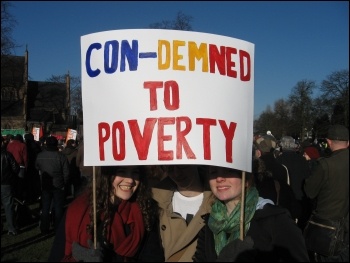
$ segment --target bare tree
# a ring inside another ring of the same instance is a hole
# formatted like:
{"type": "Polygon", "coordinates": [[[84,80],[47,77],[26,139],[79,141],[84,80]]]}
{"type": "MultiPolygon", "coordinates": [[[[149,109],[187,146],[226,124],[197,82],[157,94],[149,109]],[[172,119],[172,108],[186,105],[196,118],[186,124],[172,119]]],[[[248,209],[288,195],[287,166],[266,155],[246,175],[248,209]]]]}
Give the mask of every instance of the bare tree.
{"type": "Polygon", "coordinates": [[[175,20],[169,21],[171,20],[164,20],[160,22],[156,22],[149,25],[149,28],[158,29],[167,29],[178,30],[191,31],[192,29],[191,22],[193,19],[193,17],[189,15],[184,14],[182,11],[178,11],[175,20]]]}
{"type": "Polygon", "coordinates": [[[276,138],[280,138],[283,136],[288,134],[291,116],[291,111],[289,102],[284,99],[280,99],[275,102],[274,107],[274,116],[275,122],[273,125],[273,130],[274,128],[273,134],[274,134],[276,138]]]}
{"type": "MultiPolygon", "coordinates": [[[[81,86],[81,82],[80,77],[72,76],[70,76],[70,110],[71,110],[69,114],[72,115],[76,115],[78,119],[78,121],[82,119],[82,105],[81,86]]],[[[64,75],[53,75],[45,81],[56,83],[66,83],[66,79],[67,75],[63,74],[64,75]]]]}
{"type": "Polygon", "coordinates": [[[324,100],[322,96],[318,96],[320,97],[316,97],[313,101],[312,111],[312,115],[314,119],[319,118],[325,115],[325,114],[330,116],[328,117],[330,118],[333,107],[328,102],[324,100]]]}
{"type": "Polygon", "coordinates": [[[349,125],[349,70],[341,70],[331,73],[327,78],[327,79],[322,82],[321,86],[322,98],[324,102],[332,106],[333,110],[332,123],[337,123],[344,124],[347,128],[349,125]]]}
{"type": "Polygon", "coordinates": [[[5,55],[9,55],[13,53],[14,49],[14,48],[18,47],[12,37],[12,33],[15,26],[16,26],[17,22],[13,16],[10,12],[10,8],[13,4],[9,1],[1,1],[1,56],[5,55]]]}
{"type": "Polygon", "coordinates": [[[323,81],[320,90],[322,92],[320,96],[315,98],[311,97],[316,86],[314,81],[303,80],[298,82],[293,89],[288,101],[280,100],[276,101],[272,111],[269,105],[254,122],[254,131],[259,132],[269,130],[277,137],[284,135],[290,135],[304,139],[305,133],[312,131],[312,135],[313,139],[318,138],[324,138],[327,132],[328,126],[335,123],[343,124],[348,127],[349,123],[349,70],[343,70],[334,72],[323,81]]]}
{"type": "Polygon", "coordinates": [[[271,109],[271,107],[269,104],[266,108],[266,110],[260,115],[259,119],[255,120],[254,123],[254,131],[255,133],[264,134],[269,130],[273,132],[271,133],[274,133],[274,129],[275,117],[274,113],[271,109]]]}
{"type": "Polygon", "coordinates": [[[267,106],[265,111],[260,115],[258,119],[254,121],[254,127],[255,133],[266,134],[267,131],[271,131],[277,140],[278,139],[285,135],[289,135],[291,119],[290,106],[289,102],[283,99],[278,99],[274,105],[274,109],[271,109],[271,106],[267,106]]]}
{"type": "Polygon", "coordinates": [[[304,140],[307,131],[311,130],[313,124],[312,111],[312,101],[313,101],[312,97],[313,91],[316,88],[315,81],[303,80],[299,81],[293,89],[291,94],[289,97],[289,102],[291,106],[292,120],[292,125],[291,130],[292,134],[296,137],[300,137],[301,140],[304,140]]]}

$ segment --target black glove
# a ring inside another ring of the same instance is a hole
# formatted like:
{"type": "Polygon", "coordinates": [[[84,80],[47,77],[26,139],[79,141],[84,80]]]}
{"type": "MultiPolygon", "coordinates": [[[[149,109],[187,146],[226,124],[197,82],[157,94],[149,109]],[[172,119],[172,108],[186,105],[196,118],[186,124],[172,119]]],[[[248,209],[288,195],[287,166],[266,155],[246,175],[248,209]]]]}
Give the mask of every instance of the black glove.
{"type": "Polygon", "coordinates": [[[253,251],[254,242],[249,235],[242,241],[241,239],[237,239],[227,244],[221,251],[216,261],[217,262],[251,262],[255,261],[254,258],[254,249],[253,251]]]}
{"type": "Polygon", "coordinates": [[[95,250],[92,240],[89,239],[88,242],[89,248],[87,248],[80,246],[77,242],[73,242],[72,247],[72,254],[74,258],[78,261],[89,262],[103,262],[103,252],[99,244],[100,243],[97,243],[97,247],[95,250]]]}

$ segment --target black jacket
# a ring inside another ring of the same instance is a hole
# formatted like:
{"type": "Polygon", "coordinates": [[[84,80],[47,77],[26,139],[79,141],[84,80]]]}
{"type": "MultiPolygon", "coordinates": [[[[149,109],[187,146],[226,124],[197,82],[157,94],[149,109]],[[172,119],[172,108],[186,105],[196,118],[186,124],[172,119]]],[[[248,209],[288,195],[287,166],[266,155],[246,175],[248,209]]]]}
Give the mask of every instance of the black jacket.
{"type": "Polygon", "coordinates": [[[280,181],[274,179],[270,177],[268,177],[261,180],[255,179],[255,185],[259,193],[259,196],[268,199],[272,200],[275,204],[287,209],[290,213],[293,219],[299,218],[301,216],[302,210],[301,206],[295,197],[294,193],[291,187],[286,182],[280,181]],[[276,182],[277,181],[277,185],[279,186],[278,192],[278,201],[277,199],[277,195],[276,182]]]}
{"type": "Polygon", "coordinates": [[[17,163],[12,154],[5,149],[1,147],[1,185],[12,185],[15,177],[19,173],[20,167],[17,163]]]}
{"type": "Polygon", "coordinates": [[[42,178],[42,185],[43,189],[47,190],[51,190],[53,188],[61,189],[67,185],[69,181],[69,165],[67,157],[56,149],[54,150],[48,149],[39,153],[36,160],[35,167],[40,171],[42,178]]]}
{"type": "MultiPolygon", "coordinates": [[[[286,209],[276,206],[267,203],[263,208],[256,211],[251,221],[250,227],[246,236],[250,236],[254,242],[253,250],[248,252],[252,255],[244,258],[258,262],[310,262],[304,239],[301,231],[291,217],[289,213],[286,209]]],[[[194,258],[194,262],[215,262],[217,259],[214,242],[213,234],[207,224],[209,216],[209,213],[206,217],[206,224],[199,233],[197,248],[194,258]]],[[[245,260],[239,257],[239,261],[244,261],[245,260]]]]}
{"type": "Polygon", "coordinates": [[[274,179],[279,181],[280,182],[288,183],[288,175],[287,171],[283,165],[277,161],[278,160],[274,157],[273,153],[269,152],[271,153],[264,153],[260,158],[264,161],[266,169],[267,170],[271,172],[274,179]]]}
{"type": "Polygon", "coordinates": [[[276,160],[287,167],[289,173],[290,181],[290,185],[293,190],[296,199],[300,201],[305,197],[305,194],[303,188],[304,183],[305,179],[309,176],[309,167],[307,162],[305,158],[299,154],[294,151],[290,150],[283,150],[282,154],[277,157],[276,160]]]}

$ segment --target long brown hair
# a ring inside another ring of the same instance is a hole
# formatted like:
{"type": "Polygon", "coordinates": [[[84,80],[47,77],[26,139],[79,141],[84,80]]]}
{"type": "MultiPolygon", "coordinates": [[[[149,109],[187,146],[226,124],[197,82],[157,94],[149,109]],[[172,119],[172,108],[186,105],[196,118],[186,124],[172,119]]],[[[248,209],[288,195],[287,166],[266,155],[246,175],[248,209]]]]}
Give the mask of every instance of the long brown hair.
{"type": "MultiPolygon", "coordinates": [[[[118,166],[104,166],[98,169],[98,174],[96,177],[96,211],[97,225],[102,228],[102,237],[105,239],[107,235],[107,228],[111,222],[117,207],[122,200],[118,198],[119,202],[113,205],[109,198],[114,194],[113,184],[118,166]]],[[[158,217],[158,207],[152,196],[152,192],[148,185],[148,181],[145,168],[144,166],[138,166],[140,170],[140,178],[139,176],[140,184],[136,191],[131,198],[130,201],[136,201],[138,204],[142,213],[146,230],[150,231],[153,224],[158,217]]],[[[87,227],[87,231],[93,238],[94,230],[94,218],[93,209],[90,210],[90,223],[87,227]]],[[[89,189],[89,193],[90,207],[93,207],[93,202],[92,181],[89,189]]]]}

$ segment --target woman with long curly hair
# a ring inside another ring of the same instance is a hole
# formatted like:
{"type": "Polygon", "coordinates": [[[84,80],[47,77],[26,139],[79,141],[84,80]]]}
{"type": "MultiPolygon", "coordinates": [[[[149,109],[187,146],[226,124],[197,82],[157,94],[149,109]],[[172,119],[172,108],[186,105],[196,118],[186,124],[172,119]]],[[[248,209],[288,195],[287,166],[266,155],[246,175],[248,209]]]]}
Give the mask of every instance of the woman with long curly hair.
{"type": "Polygon", "coordinates": [[[158,206],[152,198],[152,193],[148,186],[145,166],[102,166],[96,177],[96,222],[94,222],[93,197],[92,187],[88,187],[86,191],[74,199],[67,209],[66,215],[62,222],[53,244],[49,261],[79,262],[93,262],[150,261],[163,261],[163,255],[158,232],[158,206]],[[144,249],[152,244],[152,254],[149,253],[150,248],[144,249]],[[97,244],[92,243],[95,238],[97,244]],[[95,224],[96,225],[96,238],[95,235],[95,224]]]}

